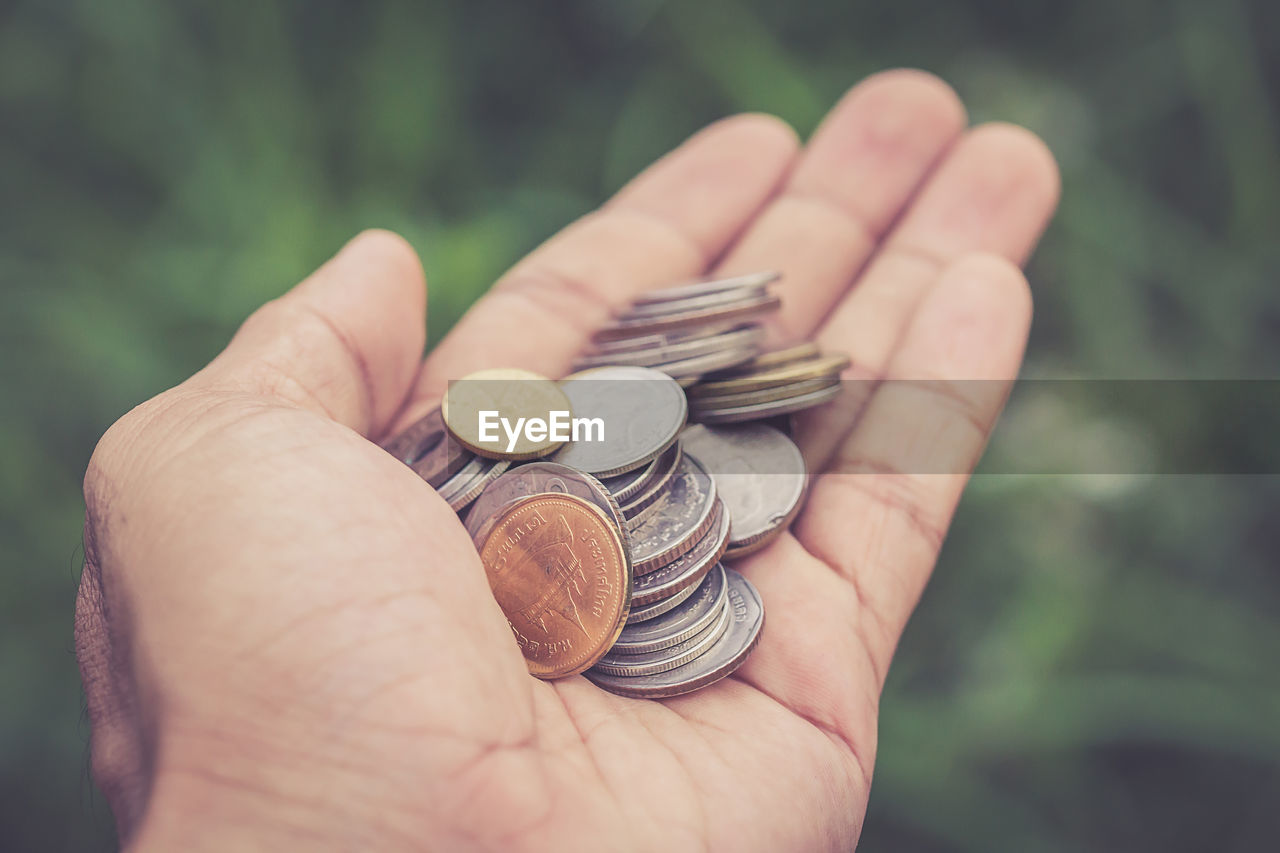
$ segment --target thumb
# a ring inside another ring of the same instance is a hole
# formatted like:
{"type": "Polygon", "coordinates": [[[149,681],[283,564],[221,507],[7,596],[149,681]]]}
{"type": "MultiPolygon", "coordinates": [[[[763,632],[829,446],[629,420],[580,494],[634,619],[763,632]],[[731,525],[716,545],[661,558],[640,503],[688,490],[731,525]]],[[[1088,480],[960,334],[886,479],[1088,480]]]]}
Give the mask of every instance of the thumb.
{"type": "Polygon", "coordinates": [[[323,414],[371,438],[383,430],[401,405],[418,371],[425,339],[426,289],[417,255],[404,239],[388,231],[368,230],[351,240],[337,255],[285,295],[263,306],[247,319],[224,352],[191,381],[232,388],[279,402],[290,403],[323,414]]]}
{"type": "Polygon", "coordinates": [[[77,617],[77,642],[93,731],[92,762],[126,831],[145,814],[152,780],[192,767],[258,790],[291,790],[347,781],[362,794],[405,775],[372,782],[358,772],[377,750],[394,750],[394,766],[407,775],[429,765],[424,751],[458,743],[483,745],[530,701],[524,664],[491,593],[470,539],[447,504],[404,465],[354,432],[374,434],[393,416],[417,369],[423,336],[423,284],[416,260],[400,239],[373,231],[359,237],[304,283],[250,317],[224,352],[194,378],[125,415],[101,440],[86,473],[86,565],[77,617]],[[313,773],[324,763],[352,773],[313,773]]]}

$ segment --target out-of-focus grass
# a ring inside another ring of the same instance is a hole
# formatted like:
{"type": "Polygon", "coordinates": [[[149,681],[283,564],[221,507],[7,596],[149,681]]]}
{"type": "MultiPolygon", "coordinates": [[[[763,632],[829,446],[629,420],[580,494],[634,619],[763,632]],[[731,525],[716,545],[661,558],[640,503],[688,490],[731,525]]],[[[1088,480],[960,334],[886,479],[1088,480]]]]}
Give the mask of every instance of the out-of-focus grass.
{"type": "MultiPolygon", "coordinates": [[[[1015,120],[1043,134],[1063,165],[1063,209],[1030,269],[1038,306],[1027,372],[1040,376],[1275,376],[1280,347],[1280,302],[1277,298],[1279,11],[1260,2],[1011,3],[779,4],[760,1],[563,3],[554,14],[532,4],[159,3],[152,0],[20,0],[0,5],[0,350],[4,417],[0,419],[0,829],[6,850],[110,848],[110,819],[86,777],[86,738],[69,631],[79,563],[79,477],[98,434],[126,409],[199,368],[250,310],[304,275],[360,227],[397,228],[420,250],[432,284],[431,335],[437,338],[505,266],[703,123],[734,110],[773,110],[807,133],[848,84],[881,67],[918,64],[953,82],[978,120],[1015,120]]],[[[1280,781],[1277,480],[1264,477],[986,477],[975,480],[926,597],[904,640],[883,704],[882,740],[865,839],[868,850],[1257,850],[1275,842],[1280,781]]],[[[1076,426],[1013,410],[1008,426],[1031,423],[1052,442],[1076,426]]]]}

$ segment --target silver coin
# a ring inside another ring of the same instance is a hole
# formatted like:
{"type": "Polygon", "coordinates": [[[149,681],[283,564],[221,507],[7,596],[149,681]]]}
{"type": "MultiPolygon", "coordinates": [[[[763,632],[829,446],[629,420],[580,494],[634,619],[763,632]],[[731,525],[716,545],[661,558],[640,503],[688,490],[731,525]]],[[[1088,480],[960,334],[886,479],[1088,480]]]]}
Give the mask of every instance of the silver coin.
{"type": "Polygon", "coordinates": [[[382,445],[385,450],[406,464],[434,488],[438,488],[461,469],[474,455],[452,438],[445,426],[440,408],[436,408],[382,445]]]}
{"type": "Polygon", "coordinates": [[[621,505],[623,514],[632,526],[637,525],[666,490],[679,467],[683,452],[678,441],[655,460],[660,464],[653,475],[645,485],[643,490],[621,505]]]}
{"type": "Polygon", "coordinates": [[[717,614],[712,624],[694,636],[666,648],[644,653],[612,656],[606,653],[593,667],[596,671],[606,674],[631,677],[637,677],[656,674],[676,668],[692,661],[704,654],[722,638],[732,620],[731,609],[726,601],[717,614]]]}
{"type": "Polygon", "coordinates": [[[637,577],[660,568],[691,549],[705,532],[712,522],[716,496],[714,482],[701,464],[685,455],[668,487],[655,503],[652,511],[637,525],[631,528],[633,570],[637,577]]]}
{"type": "Polygon", "coordinates": [[[647,491],[652,484],[663,478],[664,474],[674,470],[681,453],[678,440],[647,465],[621,475],[600,480],[620,505],[624,505],[642,493],[647,491]]]}
{"type": "Polygon", "coordinates": [[[562,381],[561,387],[569,398],[575,418],[599,419],[603,424],[603,440],[569,442],[552,456],[551,460],[600,477],[621,474],[646,464],[673,444],[687,417],[687,402],[682,388],[665,374],[648,368],[629,366],[616,366],[591,369],[574,374],[562,381]]]}
{"type": "Polygon", "coordinates": [[[779,430],[765,424],[749,423],[722,426],[692,425],[682,433],[681,445],[704,465],[716,482],[717,493],[727,508],[731,521],[728,549],[742,548],[776,534],[790,522],[798,510],[807,489],[808,478],[803,456],[794,442],[779,430]]]}
{"type": "Polygon", "coordinates": [[[579,369],[597,366],[625,365],[648,366],[692,358],[726,350],[760,346],[764,336],[763,330],[757,326],[749,326],[714,335],[697,335],[673,342],[666,341],[663,336],[646,336],[637,340],[643,342],[637,348],[595,353],[584,356],[578,360],[579,369]]]}
{"type": "Polygon", "coordinates": [[[718,497],[714,520],[708,530],[690,550],[661,568],[636,579],[632,593],[632,606],[648,604],[671,596],[691,586],[697,585],[723,555],[729,541],[730,529],[730,518],[727,509],[718,497]]]}
{"type": "Polygon", "coordinates": [[[743,328],[744,324],[730,320],[720,322],[700,323],[688,328],[671,329],[661,332],[648,333],[644,332],[633,335],[623,335],[614,339],[602,340],[594,340],[588,355],[632,352],[643,349],[657,349],[724,334],[743,328]]]}
{"type": "Polygon", "coordinates": [[[479,549],[487,538],[489,525],[502,514],[502,510],[512,502],[532,495],[554,493],[567,494],[584,499],[601,509],[613,523],[629,553],[629,535],[624,517],[617,503],[602,484],[590,475],[562,465],[546,462],[533,462],[512,468],[488,483],[468,511],[466,527],[479,549]]]}
{"type": "Polygon", "coordinates": [[[476,456],[437,490],[440,495],[455,512],[459,512],[479,496],[486,486],[504,472],[511,464],[506,460],[494,460],[476,456]]]}
{"type": "Polygon", "coordinates": [[[733,407],[717,408],[705,407],[698,410],[696,415],[698,422],[710,424],[733,423],[765,419],[779,415],[797,412],[827,403],[840,393],[842,386],[838,380],[831,385],[820,390],[765,403],[733,407]]]}
{"type": "Polygon", "coordinates": [[[754,345],[710,353],[705,355],[675,361],[656,364],[653,368],[679,380],[695,380],[707,373],[726,368],[749,361],[759,353],[759,345],[754,345]]]}
{"type": "Polygon", "coordinates": [[[697,586],[691,586],[667,598],[656,601],[650,604],[637,606],[633,605],[629,611],[626,624],[630,625],[650,620],[670,611],[688,599],[696,590],[697,586]]]}
{"type": "Polygon", "coordinates": [[[653,650],[677,643],[697,633],[709,625],[726,599],[728,585],[725,567],[716,563],[691,596],[681,605],[658,617],[635,624],[628,623],[609,653],[636,653],[653,650]]]}
{"type": "Polygon", "coordinates": [[[726,303],[716,306],[648,317],[628,318],[624,316],[599,329],[592,338],[596,341],[607,341],[622,338],[676,330],[685,330],[733,322],[740,325],[749,320],[777,310],[782,303],[776,295],[766,295],[726,303]]]}
{"type": "Polygon", "coordinates": [[[658,302],[679,300],[737,288],[755,286],[762,287],[778,280],[782,275],[776,271],[759,272],[717,279],[705,278],[687,283],[649,291],[634,300],[632,305],[637,306],[658,302]]]}
{"type": "Polygon", "coordinates": [[[726,288],[715,292],[656,302],[633,304],[623,316],[630,319],[668,315],[685,311],[706,309],[745,299],[759,298],[767,295],[766,285],[750,283],[726,288]]]}
{"type": "Polygon", "coordinates": [[[688,693],[710,685],[734,672],[748,657],[761,636],[764,623],[764,607],[758,593],[748,581],[736,572],[727,570],[729,600],[733,619],[725,633],[714,645],[700,656],[681,666],[657,674],[641,676],[615,676],[589,670],[584,675],[602,689],[621,695],[639,698],[664,698],[688,693]]]}

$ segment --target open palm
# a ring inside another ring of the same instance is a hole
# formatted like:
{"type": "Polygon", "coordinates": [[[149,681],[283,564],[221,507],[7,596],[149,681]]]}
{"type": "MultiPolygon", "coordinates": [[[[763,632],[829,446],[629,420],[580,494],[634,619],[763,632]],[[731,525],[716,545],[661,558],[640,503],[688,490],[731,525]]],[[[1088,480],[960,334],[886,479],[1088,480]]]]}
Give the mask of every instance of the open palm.
{"type": "Polygon", "coordinates": [[[904,471],[900,448],[942,442],[974,464],[1020,363],[1031,308],[1019,265],[1030,252],[1056,202],[1057,176],[1046,148],[1028,132],[998,124],[966,130],[962,105],[942,82],[918,72],[889,72],[864,81],[839,103],[802,152],[784,124],[768,116],[734,116],[704,130],[515,266],[420,365],[425,294],[417,259],[400,239],[377,231],[363,235],[296,289],[256,313],[209,368],[124,417],[102,440],[87,474],[86,568],[77,615],[77,644],[91,713],[94,770],[118,817],[122,836],[139,849],[459,849],[851,849],[867,804],[875,747],[878,697],[897,640],[933,565],[965,477],[904,471]],[[654,702],[606,694],[579,676],[548,683],[529,677],[464,528],[432,489],[374,444],[434,406],[448,380],[484,367],[515,366],[563,376],[595,327],[640,292],[705,273],[781,269],[783,307],[769,331],[775,343],[809,337],[852,356],[848,378],[997,379],[965,385],[895,384],[805,417],[798,434],[815,476],[806,508],[788,535],[736,566],[759,588],[769,615],[760,645],[737,674],[697,694],[654,702]],[[932,393],[949,418],[902,417],[932,393]]]}

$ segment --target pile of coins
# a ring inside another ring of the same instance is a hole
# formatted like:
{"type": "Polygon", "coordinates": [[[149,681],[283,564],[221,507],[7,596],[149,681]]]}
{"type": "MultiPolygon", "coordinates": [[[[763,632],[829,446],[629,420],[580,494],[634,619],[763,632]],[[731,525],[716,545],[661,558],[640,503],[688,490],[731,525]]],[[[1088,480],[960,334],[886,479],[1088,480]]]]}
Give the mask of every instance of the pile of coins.
{"type": "Polygon", "coordinates": [[[454,382],[441,406],[386,445],[463,515],[495,594],[532,674],[547,679],[582,673],[600,687],[622,695],[660,699],[700,689],[732,673],[748,657],[763,630],[764,606],[754,586],[723,562],[758,551],[782,533],[800,510],[808,482],[802,454],[782,429],[757,421],[830,400],[828,373],[838,376],[840,357],[823,357],[812,347],[760,353],[761,329],[744,322],[778,306],[766,288],[777,276],[764,274],[684,285],[648,295],[600,334],[595,351],[580,362],[583,369],[557,382],[518,369],[483,371],[454,382]],[[572,437],[555,433],[557,412],[573,415],[572,437]],[[768,390],[770,399],[743,402],[742,394],[768,390]],[[503,415],[501,436],[490,430],[495,412],[503,415]],[[691,410],[712,415],[690,424],[691,410]]]}
{"type": "Polygon", "coordinates": [[[576,369],[621,365],[652,367],[687,385],[712,372],[748,362],[760,353],[765,334],[758,320],[780,308],[780,299],[767,290],[780,276],[773,271],[723,279],[702,281],[647,293],[633,304],[630,309],[594,335],[592,350],[577,360],[576,369]]]}
{"type": "Polygon", "coordinates": [[[840,375],[851,363],[845,354],[822,354],[814,344],[806,342],[792,347],[761,354],[728,370],[717,372],[688,388],[691,417],[703,423],[732,423],[756,420],[789,414],[824,404],[840,393],[840,375]]]}

